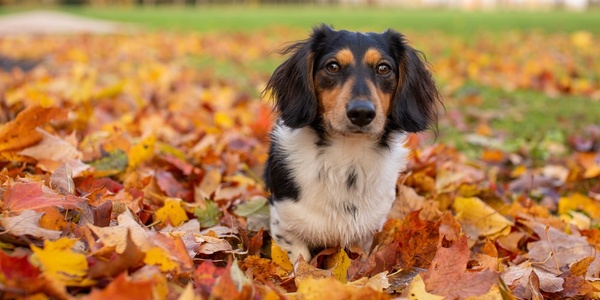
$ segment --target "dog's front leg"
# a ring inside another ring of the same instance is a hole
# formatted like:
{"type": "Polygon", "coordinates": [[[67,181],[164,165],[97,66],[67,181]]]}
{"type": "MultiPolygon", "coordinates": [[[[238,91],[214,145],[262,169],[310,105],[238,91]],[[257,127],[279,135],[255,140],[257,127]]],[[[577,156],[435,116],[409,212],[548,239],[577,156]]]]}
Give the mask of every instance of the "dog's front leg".
{"type": "Polygon", "coordinates": [[[290,260],[294,265],[301,254],[305,261],[309,261],[311,258],[311,254],[308,245],[294,234],[291,232],[283,228],[282,223],[283,222],[279,217],[275,208],[271,206],[271,212],[270,229],[271,235],[277,244],[282,248],[287,251],[288,256],[290,260]]]}

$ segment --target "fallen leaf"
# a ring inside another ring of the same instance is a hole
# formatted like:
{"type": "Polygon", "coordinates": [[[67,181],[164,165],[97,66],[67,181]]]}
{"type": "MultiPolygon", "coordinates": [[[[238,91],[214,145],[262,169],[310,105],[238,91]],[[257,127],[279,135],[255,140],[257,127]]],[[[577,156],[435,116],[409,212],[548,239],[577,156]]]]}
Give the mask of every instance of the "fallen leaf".
{"type": "Polygon", "coordinates": [[[89,300],[102,300],[106,299],[119,300],[133,299],[146,300],[154,300],[153,293],[155,285],[155,281],[151,280],[143,281],[133,281],[129,279],[126,273],[122,273],[114,279],[105,289],[101,290],[97,289],[93,289],[91,293],[84,299],[89,300]]]}
{"type": "Polygon", "coordinates": [[[347,283],[348,268],[349,268],[351,262],[349,257],[344,249],[339,249],[336,253],[328,257],[325,261],[325,268],[333,270],[333,276],[338,280],[343,283],[347,283]]]}
{"type": "Polygon", "coordinates": [[[135,168],[145,161],[151,158],[154,154],[154,150],[156,141],[156,137],[152,136],[149,136],[144,139],[135,145],[131,148],[127,155],[128,159],[128,166],[131,168],[135,168]]]}
{"type": "Polygon", "coordinates": [[[532,221],[523,220],[522,223],[533,230],[539,236],[540,240],[534,242],[528,243],[527,247],[530,251],[524,256],[535,262],[537,267],[553,274],[558,275],[569,269],[571,265],[585,258],[590,256],[595,258],[589,271],[589,276],[597,276],[595,274],[600,267],[600,261],[596,249],[588,243],[585,237],[569,235],[555,228],[546,226],[546,225],[532,221]]]}
{"type": "Polygon", "coordinates": [[[517,297],[524,298],[532,298],[534,294],[539,291],[532,287],[530,281],[533,272],[535,275],[535,281],[538,288],[545,292],[551,293],[555,293],[563,290],[564,279],[556,276],[556,275],[538,268],[534,268],[530,263],[526,262],[518,266],[511,266],[502,274],[502,278],[511,290],[517,297]]]}
{"type": "Polygon", "coordinates": [[[37,127],[52,120],[62,120],[66,118],[67,114],[66,110],[56,107],[44,107],[37,105],[33,105],[20,112],[15,119],[3,125],[0,129],[0,152],[4,151],[21,149],[35,144],[42,140],[43,136],[40,132],[36,131],[37,127]]]}
{"type": "Polygon", "coordinates": [[[73,173],[71,168],[69,164],[63,163],[59,168],[54,171],[50,177],[50,187],[57,191],[62,195],[73,194],[75,193],[75,184],[73,180],[73,173]]]}
{"type": "Polygon", "coordinates": [[[196,207],[194,214],[197,218],[203,228],[207,228],[212,227],[218,224],[221,213],[218,206],[215,202],[210,200],[205,200],[205,208],[201,208],[200,206],[196,207]]]}
{"type": "Polygon", "coordinates": [[[189,219],[185,211],[181,206],[181,200],[174,198],[165,198],[164,206],[156,211],[156,218],[162,222],[162,224],[170,224],[174,226],[178,226],[189,219]]]}
{"type": "Polygon", "coordinates": [[[463,225],[463,228],[474,228],[476,234],[471,238],[485,237],[495,239],[501,236],[505,236],[509,234],[513,223],[507,219],[498,212],[489,206],[480,199],[476,197],[465,198],[461,197],[457,197],[454,201],[453,207],[457,214],[456,219],[458,221],[463,225]]]}
{"type": "Polygon", "coordinates": [[[39,128],[35,128],[37,132],[42,138],[40,142],[33,146],[28,147],[18,152],[18,154],[34,158],[39,161],[44,161],[44,160],[56,162],[58,165],[65,163],[69,160],[77,160],[82,158],[82,153],[74,146],[68,142],[49,133],[39,128]]]}
{"type": "Polygon", "coordinates": [[[287,254],[287,252],[277,245],[275,241],[272,238],[271,243],[271,260],[285,271],[289,273],[294,269],[294,267],[287,254]]]}
{"type": "Polygon", "coordinates": [[[415,300],[423,299],[438,300],[446,299],[446,297],[440,296],[433,294],[429,293],[426,289],[424,281],[421,275],[418,273],[410,283],[407,293],[408,295],[408,299],[415,300]]]}
{"type": "Polygon", "coordinates": [[[17,216],[4,218],[0,219],[0,223],[6,232],[16,236],[27,235],[48,240],[57,240],[61,235],[62,231],[44,229],[40,227],[39,223],[41,218],[44,213],[42,212],[38,213],[32,210],[24,210],[17,216]]]}
{"type": "Polygon", "coordinates": [[[562,214],[566,214],[572,211],[582,211],[589,215],[595,219],[600,219],[600,206],[598,202],[586,196],[579,193],[575,193],[566,197],[560,197],[558,204],[558,212],[562,214]]]}
{"type": "Polygon", "coordinates": [[[490,270],[483,270],[475,272],[468,272],[466,268],[470,255],[466,236],[462,235],[451,247],[447,248],[443,247],[439,248],[433,259],[427,272],[421,274],[426,287],[427,292],[451,298],[465,298],[471,296],[477,296],[487,293],[501,274],[490,270]]]}
{"type": "Polygon", "coordinates": [[[378,292],[368,287],[358,288],[351,285],[345,285],[341,283],[334,278],[314,278],[310,277],[301,282],[295,295],[297,299],[312,300],[322,299],[335,300],[355,300],[370,299],[375,300],[386,299],[390,299],[390,296],[384,293],[378,292]]]}
{"type": "Polygon", "coordinates": [[[85,278],[88,270],[88,264],[85,255],[73,251],[72,248],[77,241],[64,237],[53,242],[48,240],[44,241],[44,245],[43,249],[31,244],[31,249],[34,253],[31,257],[32,262],[40,266],[43,273],[48,279],[55,280],[67,286],[87,286],[95,282],[85,278]]]}
{"type": "Polygon", "coordinates": [[[87,200],[70,195],[64,196],[59,194],[53,190],[39,182],[17,182],[10,186],[5,193],[5,208],[13,212],[31,209],[33,210],[46,207],[53,206],[63,207],[69,209],[74,209],[87,200]]]}

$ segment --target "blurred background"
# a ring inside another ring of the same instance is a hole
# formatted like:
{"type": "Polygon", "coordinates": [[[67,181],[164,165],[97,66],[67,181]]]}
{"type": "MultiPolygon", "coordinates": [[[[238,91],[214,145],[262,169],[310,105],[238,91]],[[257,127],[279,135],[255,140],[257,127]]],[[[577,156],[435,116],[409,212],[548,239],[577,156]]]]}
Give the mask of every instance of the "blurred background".
{"type": "MultiPolygon", "coordinates": [[[[260,100],[260,93],[273,70],[285,58],[277,53],[288,42],[306,38],[313,26],[324,22],[338,29],[380,31],[392,28],[403,33],[414,47],[422,51],[430,65],[444,98],[438,134],[425,136],[417,141],[429,145],[440,142],[456,147],[467,156],[503,160],[515,152],[534,163],[569,154],[573,148],[583,151],[597,151],[600,117],[600,0],[429,0],[413,1],[391,0],[43,0],[0,0],[0,67],[13,73],[1,83],[5,111],[11,111],[21,101],[46,101],[73,106],[73,97],[97,101],[100,96],[110,99],[137,98],[129,105],[141,110],[142,104],[160,99],[172,110],[194,104],[173,99],[185,98],[224,107],[241,99],[260,100]],[[28,72],[40,67],[62,76],[50,77],[28,72]],[[15,80],[14,68],[25,74],[15,80]],[[71,85],[61,90],[56,87],[67,82],[71,85]]],[[[271,116],[259,110],[251,112],[254,118],[271,116]]],[[[268,132],[268,121],[264,121],[260,133],[268,132]]]]}

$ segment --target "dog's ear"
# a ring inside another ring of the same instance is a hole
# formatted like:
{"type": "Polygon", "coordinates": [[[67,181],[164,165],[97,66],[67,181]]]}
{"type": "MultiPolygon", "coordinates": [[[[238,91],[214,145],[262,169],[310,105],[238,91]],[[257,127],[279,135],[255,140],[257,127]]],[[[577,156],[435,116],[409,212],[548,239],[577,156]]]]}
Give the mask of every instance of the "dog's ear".
{"type": "Polygon", "coordinates": [[[293,128],[298,128],[306,126],[314,121],[318,112],[318,102],[313,81],[313,72],[315,55],[319,48],[321,43],[333,29],[327,25],[322,25],[313,29],[313,32],[307,40],[296,43],[283,50],[281,54],[286,54],[291,53],[291,56],[276,69],[269,80],[263,93],[266,94],[270,92],[272,97],[275,101],[275,107],[280,112],[280,117],[286,126],[293,128]]]}
{"type": "Polygon", "coordinates": [[[437,124],[437,104],[442,102],[433,77],[427,68],[425,60],[421,58],[422,53],[417,51],[408,45],[403,35],[393,30],[389,30],[383,33],[390,45],[399,69],[398,74],[399,82],[392,102],[389,122],[388,126],[408,132],[418,132],[423,131],[429,128],[436,128],[437,124]]]}

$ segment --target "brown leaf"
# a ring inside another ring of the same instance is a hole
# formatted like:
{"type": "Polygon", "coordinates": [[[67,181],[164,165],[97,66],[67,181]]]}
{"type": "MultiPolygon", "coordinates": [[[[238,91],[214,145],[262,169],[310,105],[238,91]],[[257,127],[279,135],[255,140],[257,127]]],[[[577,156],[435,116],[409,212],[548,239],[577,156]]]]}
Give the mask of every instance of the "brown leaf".
{"type": "Polygon", "coordinates": [[[564,279],[560,278],[553,274],[538,268],[534,268],[530,263],[526,262],[518,266],[512,266],[505,270],[502,277],[512,292],[518,297],[527,299],[533,297],[541,291],[539,290],[549,293],[555,293],[561,291],[563,288],[564,279]]]}
{"type": "Polygon", "coordinates": [[[128,270],[140,267],[143,263],[145,253],[133,242],[129,230],[125,229],[127,233],[125,239],[126,240],[124,249],[119,252],[115,251],[106,251],[100,255],[88,257],[90,267],[89,270],[89,276],[95,279],[105,277],[110,278],[128,270]]]}
{"type": "Polygon", "coordinates": [[[439,248],[427,272],[421,274],[425,283],[427,292],[444,296],[451,299],[458,298],[463,298],[485,294],[497,280],[501,274],[490,270],[484,270],[475,272],[471,272],[466,269],[470,254],[466,236],[462,235],[450,248],[439,248]]]}
{"type": "Polygon", "coordinates": [[[294,266],[294,272],[295,276],[294,280],[297,287],[304,281],[310,278],[314,279],[319,278],[328,278],[334,276],[333,269],[323,270],[309,264],[300,256],[296,262],[294,266]]]}
{"type": "Polygon", "coordinates": [[[591,292],[598,291],[589,281],[587,281],[585,276],[590,264],[594,261],[594,257],[586,257],[580,261],[573,264],[570,270],[560,275],[560,278],[564,278],[563,290],[559,292],[560,297],[568,298],[572,298],[579,295],[585,295],[591,292]]]}
{"type": "Polygon", "coordinates": [[[588,243],[585,237],[569,235],[555,228],[536,222],[523,220],[523,224],[532,229],[539,236],[540,240],[528,244],[527,247],[530,251],[524,256],[536,262],[536,266],[554,274],[558,275],[569,269],[571,265],[587,257],[593,257],[595,258],[588,270],[588,276],[596,276],[600,265],[600,260],[596,248],[588,243]]]}

